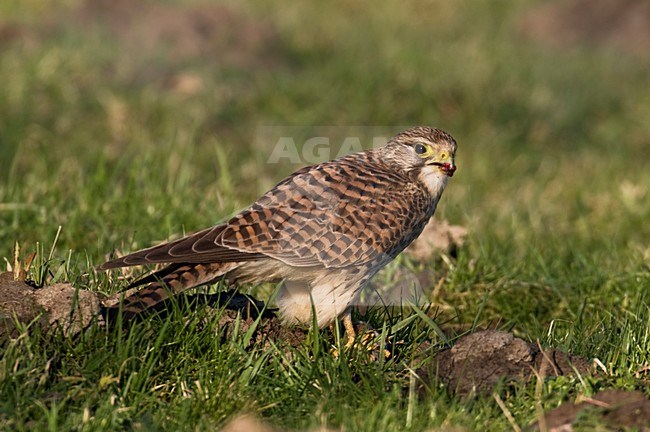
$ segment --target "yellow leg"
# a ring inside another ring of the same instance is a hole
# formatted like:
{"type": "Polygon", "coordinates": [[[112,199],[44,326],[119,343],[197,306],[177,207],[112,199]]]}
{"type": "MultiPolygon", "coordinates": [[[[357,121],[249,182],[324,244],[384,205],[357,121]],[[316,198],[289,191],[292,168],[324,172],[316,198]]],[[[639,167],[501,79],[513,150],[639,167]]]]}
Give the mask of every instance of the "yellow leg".
{"type": "MultiPolygon", "coordinates": [[[[357,335],[356,331],[353,325],[350,312],[348,310],[342,317],[343,324],[346,331],[347,341],[344,347],[347,351],[355,344],[357,335]]],[[[370,354],[374,359],[378,354],[379,345],[372,340],[378,336],[377,332],[371,330],[366,332],[360,339],[361,345],[366,347],[370,353],[370,354]]],[[[391,357],[390,351],[384,349],[383,355],[387,359],[391,357]]],[[[332,352],[335,358],[338,358],[339,353],[337,349],[333,348],[332,352]]],[[[331,330],[333,334],[336,334],[336,325],[334,322],[331,326],[331,330]]]]}
{"type": "Polygon", "coordinates": [[[353,325],[350,311],[347,311],[343,317],[343,322],[346,332],[347,338],[347,342],[345,346],[346,348],[350,348],[354,343],[356,339],[356,332],[353,325]]]}

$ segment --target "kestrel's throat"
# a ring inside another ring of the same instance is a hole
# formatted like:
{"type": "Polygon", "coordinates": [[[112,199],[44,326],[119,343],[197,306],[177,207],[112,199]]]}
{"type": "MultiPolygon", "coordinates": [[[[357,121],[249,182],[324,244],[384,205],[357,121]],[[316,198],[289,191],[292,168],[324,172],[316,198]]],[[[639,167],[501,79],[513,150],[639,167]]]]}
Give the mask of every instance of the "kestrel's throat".
{"type": "Polygon", "coordinates": [[[424,184],[430,195],[436,202],[440,197],[448,181],[449,175],[440,175],[441,168],[432,164],[426,164],[420,171],[419,176],[419,180],[424,184]]]}

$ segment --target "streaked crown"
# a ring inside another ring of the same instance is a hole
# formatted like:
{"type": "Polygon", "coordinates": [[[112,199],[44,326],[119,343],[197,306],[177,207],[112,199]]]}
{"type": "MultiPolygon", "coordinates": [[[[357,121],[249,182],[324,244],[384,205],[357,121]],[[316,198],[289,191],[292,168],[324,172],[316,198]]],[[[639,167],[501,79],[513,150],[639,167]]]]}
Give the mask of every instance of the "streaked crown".
{"type": "Polygon", "coordinates": [[[454,160],[457,147],[457,143],[451,135],[440,129],[420,126],[405,130],[392,138],[388,143],[383,154],[384,160],[397,168],[407,171],[419,170],[427,166],[433,166],[438,167],[441,173],[451,177],[457,169],[454,160]]]}

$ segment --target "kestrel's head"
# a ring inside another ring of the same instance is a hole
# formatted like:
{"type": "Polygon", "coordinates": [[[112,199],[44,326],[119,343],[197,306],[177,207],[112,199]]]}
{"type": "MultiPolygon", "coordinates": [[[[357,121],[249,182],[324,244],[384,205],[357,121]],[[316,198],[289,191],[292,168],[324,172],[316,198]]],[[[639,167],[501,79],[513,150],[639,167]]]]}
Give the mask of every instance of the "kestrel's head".
{"type": "Polygon", "coordinates": [[[425,169],[429,172],[439,174],[444,177],[452,177],[456,169],[454,158],[457,147],[456,142],[451,135],[437,128],[425,127],[415,127],[404,131],[391,138],[385,149],[385,160],[392,165],[396,165],[405,171],[418,173],[425,169]]]}

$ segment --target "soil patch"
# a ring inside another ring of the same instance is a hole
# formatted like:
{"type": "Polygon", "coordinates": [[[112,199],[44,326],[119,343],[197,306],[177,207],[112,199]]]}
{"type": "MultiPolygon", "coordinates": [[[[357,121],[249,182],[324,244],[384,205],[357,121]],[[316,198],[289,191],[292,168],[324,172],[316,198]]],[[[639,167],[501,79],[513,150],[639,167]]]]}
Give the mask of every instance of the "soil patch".
{"type": "Polygon", "coordinates": [[[213,59],[220,63],[244,68],[268,66],[273,63],[273,49],[277,41],[277,33],[269,22],[246,15],[232,5],[220,4],[191,5],[187,6],[160,3],[134,2],[130,0],[86,0],[76,13],[75,22],[88,27],[102,26],[106,30],[127,49],[143,53],[150,53],[162,49],[167,49],[171,55],[166,59],[181,62],[190,59],[213,59]]]}
{"type": "Polygon", "coordinates": [[[568,402],[546,413],[542,419],[534,424],[532,430],[571,431],[576,428],[593,426],[594,417],[613,430],[623,430],[632,429],[644,431],[650,431],[650,400],[641,392],[609,389],[600,392],[591,397],[579,397],[574,403],[568,402]],[[589,414],[590,423],[581,425],[581,417],[585,418],[589,414]]]}
{"type": "MultiPolygon", "coordinates": [[[[215,310],[224,309],[219,321],[219,327],[222,331],[222,338],[227,339],[232,338],[236,328],[239,334],[244,334],[254,327],[249,344],[245,348],[261,345],[265,348],[270,348],[270,342],[282,342],[284,346],[299,347],[307,336],[307,330],[297,327],[286,327],[275,314],[276,309],[266,308],[264,302],[260,301],[249,295],[243,294],[235,290],[230,290],[214,294],[199,294],[187,296],[185,300],[179,306],[189,312],[202,305],[206,305],[215,310]]],[[[162,307],[157,313],[164,316],[169,309],[165,307],[165,302],[161,302],[162,307]]],[[[145,318],[149,314],[143,313],[141,318],[145,318]]]]}
{"type": "Polygon", "coordinates": [[[530,344],[506,332],[487,330],[470,334],[459,339],[453,347],[441,351],[416,372],[421,379],[421,394],[438,379],[448,387],[450,393],[465,396],[480,393],[491,393],[502,383],[532,379],[538,374],[543,377],[579,374],[588,374],[591,369],[589,362],[582,358],[551,349],[545,351],[535,344],[530,344]]]}
{"type": "Polygon", "coordinates": [[[650,52],[650,3],[646,0],[568,0],[547,3],[534,7],[521,17],[519,25],[522,34],[532,39],[548,43],[559,48],[570,46],[606,46],[630,54],[641,56],[648,56],[650,52]]]}
{"type": "Polygon", "coordinates": [[[429,222],[421,234],[404,252],[419,262],[426,262],[437,254],[444,253],[448,254],[454,257],[457,255],[458,249],[462,247],[465,242],[468,233],[467,228],[457,225],[452,225],[446,220],[440,220],[434,219],[429,222]]]}
{"type": "Polygon", "coordinates": [[[22,325],[26,325],[35,320],[37,325],[44,329],[59,328],[66,334],[76,334],[91,323],[98,315],[100,303],[99,294],[88,291],[79,290],[69,284],[60,283],[40,288],[34,288],[22,280],[15,280],[13,272],[0,273],[0,338],[17,336],[22,325]]]}
{"type": "Polygon", "coordinates": [[[198,93],[206,89],[201,75],[193,72],[197,64],[206,64],[215,69],[245,71],[272,68],[280,64],[282,43],[274,25],[267,19],[255,16],[236,4],[213,4],[179,5],[156,2],[142,2],[127,0],[84,0],[77,8],[56,13],[35,24],[29,24],[0,20],[0,47],[19,42],[30,46],[44,44],[61,35],[73,31],[82,31],[90,37],[95,37],[118,46],[119,57],[106,65],[108,75],[120,77],[134,84],[148,85],[153,82],[165,89],[184,95],[198,93]]]}

